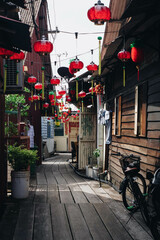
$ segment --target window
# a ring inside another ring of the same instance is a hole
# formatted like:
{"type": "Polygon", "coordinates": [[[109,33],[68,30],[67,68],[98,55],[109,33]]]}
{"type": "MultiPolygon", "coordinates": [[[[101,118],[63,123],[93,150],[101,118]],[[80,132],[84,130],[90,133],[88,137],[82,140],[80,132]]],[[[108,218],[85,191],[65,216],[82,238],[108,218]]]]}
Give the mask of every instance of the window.
{"type": "Polygon", "coordinates": [[[51,138],[51,125],[49,124],[51,124],[48,120],[47,125],[47,138],[51,138]]]}
{"type": "Polygon", "coordinates": [[[146,136],[146,132],[147,110],[147,83],[144,83],[144,84],[137,86],[136,85],[135,92],[135,119],[134,130],[134,134],[138,136],[142,136],[144,137],[146,136]]]}
{"type": "Polygon", "coordinates": [[[122,135],[121,134],[121,96],[117,97],[115,99],[115,105],[114,103],[115,109],[115,121],[114,134],[118,136],[122,135]]]}
{"type": "Polygon", "coordinates": [[[56,136],[64,136],[64,124],[62,123],[61,122],[60,126],[58,126],[54,125],[55,135],[56,136]]]}

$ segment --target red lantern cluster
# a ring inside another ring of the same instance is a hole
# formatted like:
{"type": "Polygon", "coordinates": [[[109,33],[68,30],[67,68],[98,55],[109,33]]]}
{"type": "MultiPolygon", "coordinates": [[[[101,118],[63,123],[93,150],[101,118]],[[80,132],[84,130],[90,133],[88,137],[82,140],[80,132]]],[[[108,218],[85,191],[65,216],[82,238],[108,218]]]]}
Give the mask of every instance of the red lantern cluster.
{"type": "Polygon", "coordinates": [[[90,21],[94,22],[95,25],[103,25],[104,23],[105,22],[111,19],[111,13],[109,8],[105,6],[104,5],[100,0],[98,0],[98,2],[93,6],[95,7],[90,8],[88,11],[87,15],[90,21]]]}
{"type": "Polygon", "coordinates": [[[95,90],[96,94],[103,94],[103,86],[100,84],[99,84],[95,86],[95,90]]]}
{"type": "Polygon", "coordinates": [[[40,54],[43,55],[48,54],[46,53],[51,53],[53,49],[53,45],[50,41],[45,39],[45,36],[42,36],[42,39],[35,42],[33,46],[35,52],[40,54]]]}
{"type": "Polygon", "coordinates": [[[92,71],[93,72],[98,70],[98,66],[93,62],[91,62],[87,67],[88,72],[89,71],[92,71]]]}
{"type": "Polygon", "coordinates": [[[76,59],[75,59],[70,63],[69,70],[70,73],[73,74],[77,72],[82,69],[84,65],[82,61],[80,61],[76,56],[76,59]]]}

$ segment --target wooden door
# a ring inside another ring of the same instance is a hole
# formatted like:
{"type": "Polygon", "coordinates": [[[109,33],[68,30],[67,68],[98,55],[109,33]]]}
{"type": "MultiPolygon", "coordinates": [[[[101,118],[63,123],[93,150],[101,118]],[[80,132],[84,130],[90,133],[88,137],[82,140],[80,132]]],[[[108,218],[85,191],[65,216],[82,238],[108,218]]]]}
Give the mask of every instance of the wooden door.
{"type": "Polygon", "coordinates": [[[79,155],[78,168],[81,169],[85,169],[86,165],[88,165],[88,157],[91,157],[93,153],[93,151],[96,147],[96,124],[97,120],[96,113],[91,109],[84,108],[84,112],[81,113],[80,118],[79,137],[79,155]]]}

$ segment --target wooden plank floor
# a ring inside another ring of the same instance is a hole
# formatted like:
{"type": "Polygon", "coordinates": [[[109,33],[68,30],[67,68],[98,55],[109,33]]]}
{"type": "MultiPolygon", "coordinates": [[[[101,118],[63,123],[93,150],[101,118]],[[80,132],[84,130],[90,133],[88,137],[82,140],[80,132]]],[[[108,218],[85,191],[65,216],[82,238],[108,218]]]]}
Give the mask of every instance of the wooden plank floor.
{"type": "Polygon", "coordinates": [[[133,217],[123,206],[120,195],[109,185],[103,183],[101,189],[98,182],[81,177],[75,173],[67,161],[71,156],[66,154],[57,154],[52,158],[45,160],[41,166],[37,167],[36,178],[31,180],[29,197],[25,200],[18,201],[12,200],[8,202],[6,210],[0,222],[0,240],[68,240],[72,239],[79,240],[88,240],[92,239],[99,240],[152,240],[152,238],[149,230],[145,225],[141,217],[140,213],[136,213],[133,217]]]}

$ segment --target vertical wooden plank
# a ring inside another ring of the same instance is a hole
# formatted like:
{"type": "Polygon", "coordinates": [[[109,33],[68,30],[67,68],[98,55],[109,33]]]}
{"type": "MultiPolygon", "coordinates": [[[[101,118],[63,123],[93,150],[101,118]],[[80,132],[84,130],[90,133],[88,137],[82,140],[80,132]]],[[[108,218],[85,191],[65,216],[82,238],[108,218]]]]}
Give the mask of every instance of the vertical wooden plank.
{"type": "Polygon", "coordinates": [[[69,225],[68,220],[65,209],[64,204],[52,204],[51,207],[51,215],[52,221],[53,239],[56,240],[64,240],[64,239],[68,240],[72,240],[72,237],[69,225]]]}
{"type": "Polygon", "coordinates": [[[135,89],[135,114],[134,129],[134,133],[136,136],[138,132],[137,132],[138,118],[138,86],[136,86],[135,89]]]}
{"type": "Polygon", "coordinates": [[[49,205],[45,204],[36,204],[35,207],[35,215],[34,232],[34,240],[53,240],[52,232],[51,219],[50,209],[49,205]]]}
{"type": "Polygon", "coordinates": [[[13,240],[27,240],[32,239],[33,232],[34,214],[34,206],[31,202],[30,204],[26,204],[21,207],[20,210],[18,220],[16,226],[15,232],[14,235],[13,240]]]}
{"type": "Polygon", "coordinates": [[[5,125],[5,96],[4,94],[0,94],[0,205],[5,200],[7,193],[7,165],[5,149],[5,142],[4,138],[5,132],[4,133],[5,125]]]}
{"type": "Polygon", "coordinates": [[[147,124],[147,83],[143,84],[142,92],[143,90],[142,97],[142,107],[141,116],[142,114],[141,121],[141,135],[145,137],[146,136],[147,124]]]}
{"type": "Polygon", "coordinates": [[[66,208],[68,216],[68,217],[70,224],[72,233],[75,240],[85,240],[83,239],[89,240],[93,239],[90,233],[85,221],[78,205],[76,204],[66,204],[66,208]]]}
{"type": "Polygon", "coordinates": [[[121,105],[122,98],[123,97],[119,96],[118,101],[118,133],[119,137],[121,134],[121,107],[122,103],[121,105]]]}
{"type": "Polygon", "coordinates": [[[87,224],[93,238],[93,239],[98,240],[112,240],[111,236],[108,231],[105,227],[102,221],[96,211],[92,204],[86,203],[88,204],[80,204],[80,207],[81,209],[87,224]]]}

